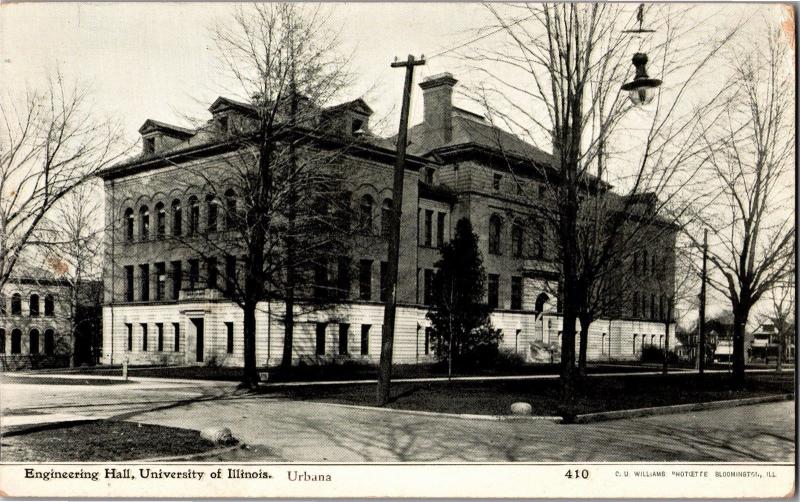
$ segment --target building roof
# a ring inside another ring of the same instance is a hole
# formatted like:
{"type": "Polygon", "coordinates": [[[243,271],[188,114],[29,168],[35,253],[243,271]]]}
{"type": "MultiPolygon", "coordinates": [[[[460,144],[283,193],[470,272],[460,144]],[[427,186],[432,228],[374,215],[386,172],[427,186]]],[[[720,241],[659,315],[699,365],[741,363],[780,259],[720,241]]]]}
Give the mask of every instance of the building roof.
{"type": "Polygon", "coordinates": [[[161,131],[173,136],[186,137],[190,137],[197,133],[195,130],[188,129],[152,119],[147,119],[138,131],[141,134],[146,134],[152,131],[161,131]]]}
{"type": "MultiPolygon", "coordinates": [[[[195,129],[189,129],[154,120],[149,118],[138,131],[143,134],[155,130],[164,132],[171,136],[184,139],[184,141],[169,145],[158,151],[150,154],[141,153],[100,171],[97,175],[104,179],[113,179],[167,165],[167,158],[172,162],[210,156],[234,150],[238,145],[236,138],[220,135],[211,121],[195,129]]],[[[348,151],[358,155],[366,155],[388,162],[393,162],[396,149],[393,142],[367,131],[356,138],[349,138],[349,143],[344,145],[343,137],[297,127],[296,131],[318,142],[331,146],[338,143],[347,147],[348,151]]],[[[244,111],[251,115],[257,109],[253,105],[225,97],[219,96],[209,108],[212,113],[228,108],[244,111]]],[[[323,109],[322,112],[333,112],[350,108],[367,115],[373,112],[362,98],[358,98],[323,109]]],[[[428,161],[420,157],[410,154],[407,165],[408,169],[417,169],[428,161]]]]}
{"type": "MultiPolygon", "coordinates": [[[[527,159],[544,166],[554,166],[554,159],[552,155],[524,141],[518,137],[491,124],[478,114],[454,107],[452,117],[452,135],[451,140],[443,144],[434,143],[436,137],[426,133],[426,125],[421,123],[409,128],[409,135],[410,143],[408,147],[409,152],[419,155],[426,155],[436,150],[452,149],[452,147],[473,145],[527,159]]],[[[396,135],[392,138],[396,142],[396,135]]]]}

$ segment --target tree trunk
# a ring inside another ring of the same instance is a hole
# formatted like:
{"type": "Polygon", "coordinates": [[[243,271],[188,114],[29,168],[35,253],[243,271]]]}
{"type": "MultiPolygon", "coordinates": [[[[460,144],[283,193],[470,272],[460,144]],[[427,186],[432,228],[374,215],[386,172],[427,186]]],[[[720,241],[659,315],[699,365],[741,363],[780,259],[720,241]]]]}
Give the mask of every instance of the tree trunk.
{"type": "Polygon", "coordinates": [[[669,333],[670,323],[668,320],[663,324],[665,324],[664,347],[664,351],[663,355],[664,355],[662,371],[663,374],[666,375],[668,374],[668,367],[669,345],[669,333]]]}
{"type": "Polygon", "coordinates": [[[242,386],[250,388],[257,384],[259,379],[256,367],[256,356],[255,352],[256,336],[256,302],[246,302],[243,309],[244,319],[243,327],[244,345],[244,368],[242,382],[242,386]]]}
{"type": "Polygon", "coordinates": [[[778,346],[776,364],[776,371],[781,373],[782,369],[783,355],[785,340],[785,335],[784,337],[785,330],[781,329],[778,334],[778,346]]]}
{"type": "Polygon", "coordinates": [[[592,320],[589,316],[579,316],[581,325],[580,329],[579,338],[578,372],[578,376],[582,377],[586,376],[587,351],[588,349],[588,336],[589,330],[592,320]]]}
{"type": "Polygon", "coordinates": [[[732,370],[733,383],[735,387],[740,388],[744,385],[745,379],[745,332],[750,308],[748,304],[741,304],[734,311],[733,342],[733,366],[732,370]]]}
{"type": "MultiPolygon", "coordinates": [[[[286,370],[290,369],[292,365],[293,339],[294,319],[294,308],[295,304],[294,293],[294,284],[286,287],[285,310],[286,308],[284,325],[285,329],[281,367],[286,370]]],[[[289,273],[287,270],[287,278],[289,273]]]]}

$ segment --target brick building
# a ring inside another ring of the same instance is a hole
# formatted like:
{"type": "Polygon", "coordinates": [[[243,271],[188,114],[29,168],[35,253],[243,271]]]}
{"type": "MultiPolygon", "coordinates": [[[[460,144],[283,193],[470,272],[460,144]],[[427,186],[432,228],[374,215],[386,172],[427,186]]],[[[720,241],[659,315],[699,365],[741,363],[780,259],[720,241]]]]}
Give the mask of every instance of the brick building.
{"type": "Polygon", "coordinates": [[[71,302],[72,288],[68,281],[27,275],[23,277],[12,277],[6,284],[0,294],[0,371],[46,367],[68,366],[72,357],[74,344],[71,302]]]}
{"type": "MultiPolygon", "coordinates": [[[[491,125],[482,117],[452,105],[452,93],[457,79],[446,73],[423,81],[424,121],[410,129],[402,211],[397,314],[394,361],[400,363],[425,362],[433,357],[429,344],[426,314],[435,262],[439,259],[439,248],[448,241],[459,218],[469,217],[477,234],[487,273],[487,302],[495,308],[492,321],[503,333],[503,348],[518,352],[532,360],[551,360],[560,332],[558,269],[551,239],[544,224],[531,223],[534,205],[547,206],[547,171],[553,163],[552,156],[491,125]],[[534,163],[543,169],[523,168],[534,163]]],[[[221,97],[208,109],[213,114],[208,126],[190,130],[148,119],[140,130],[144,144],[143,155],[101,173],[105,183],[107,221],[116,223],[106,237],[103,363],[119,363],[126,358],[133,363],[202,364],[210,360],[227,365],[243,364],[242,311],[226,297],[224,287],[212,287],[217,280],[216,264],[202,263],[189,246],[177,245],[173,235],[212,229],[223,239],[227,237],[205,185],[208,178],[223,179],[232,146],[214,132],[246,121],[249,105],[221,97]]],[[[347,258],[352,272],[335,263],[321,274],[340,284],[337,305],[311,312],[298,311],[294,339],[295,361],[340,358],[379,360],[386,242],[382,237],[391,210],[394,143],[369,133],[370,108],[361,99],[319,111],[338,129],[337,134],[347,145],[342,163],[348,174],[348,193],[353,210],[370,228],[368,242],[347,258]]],[[[645,272],[659,262],[671,260],[674,235],[658,241],[664,243],[648,257],[636,254],[636,303],[627,300],[614,319],[597,320],[591,326],[588,356],[592,360],[637,358],[643,346],[663,343],[664,326],[656,306],[660,298],[662,319],[664,315],[664,292],[671,289],[645,272]]],[[[257,314],[256,363],[270,366],[280,362],[283,338],[282,302],[261,302],[257,314]]],[[[237,259],[220,258],[235,272],[237,259]]],[[[230,203],[234,205],[237,194],[230,190],[230,203]]]]}

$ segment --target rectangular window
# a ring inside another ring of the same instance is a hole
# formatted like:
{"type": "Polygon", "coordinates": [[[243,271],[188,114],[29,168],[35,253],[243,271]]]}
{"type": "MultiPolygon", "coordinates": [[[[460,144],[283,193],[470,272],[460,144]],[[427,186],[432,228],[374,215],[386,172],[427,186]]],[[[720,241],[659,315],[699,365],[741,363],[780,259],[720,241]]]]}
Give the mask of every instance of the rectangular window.
{"type": "Polygon", "coordinates": [[[189,259],[189,272],[188,276],[189,284],[189,289],[193,290],[198,286],[199,278],[199,259],[189,259]]]}
{"type": "Polygon", "coordinates": [[[339,323],[339,355],[348,355],[348,347],[349,329],[350,325],[346,323],[339,323]]]}
{"type": "Polygon", "coordinates": [[[176,322],[177,323],[173,323],[173,327],[174,345],[173,349],[176,353],[180,351],[180,324],[176,322]]]}
{"type": "Polygon", "coordinates": [[[164,340],[163,323],[156,323],[157,337],[157,351],[159,352],[163,352],[164,344],[164,340]]]}
{"type": "Polygon", "coordinates": [[[656,319],[656,298],[654,294],[651,294],[650,299],[650,318],[652,319],[656,319]]]}
{"type": "Polygon", "coordinates": [[[424,341],[424,353],[425,355],[429,355],[430,351],[430,344],[432,329],[431,327],[426,327],[424,332],[425,336],[424,341]]]}
{"type": "Polygon", "coordinates": [[[148,350],[148,329],[147,324],[143,323],[139,326],[141,326],[142,338],[142,351],[145,352],[148,350]]]}
{"type": "Polygon", "coordinates": [[[337,264],[337,292],[340,300],[347,300],[350,295],[350,275],[351,259],[348,257],[339,257],[337,264]]]}
{"type": "Polygon", "coordinates": [[[134,266],[125,266],[125,301],[132,302],[134,301],[134,266]]]}
{"type": "Polygon", "coordinates": [[[236,257],[231,255],[227,255],[225,259],[226,294],[230,297],[233,296],[235,293],[237,282],[236,257]]]}
{"type": "Polygon", "coordinates": [[[140,264],[140,301],[149,301],[149,288],[150,284],[149,269],[149,264],[140,264]]]}
{"type": "Polygon", "coordinates": [[[226,332],[226,341],[227,339],[226,347],[226,351],[228,354],[232,354],[234,349],[234,324],[231,322],[225,322],[226,332]]]}
{"type": "Polygon", "coordinates": [[[211,257],[206,259],[206,267],[207,271],[206,282],[206,289],[216,289],[217,285],[217,276],[218,274],[217,261],[216,257],[211,257]]]}
{"type": "Polygon", "coordinates": [[[433,301],[433,288],[434,270],[430,269],[424,269],[424,282],[423,286],[424,288],[424,292],[423,296],[425,305],[431,305],[433,301]]]}
{"type": "Polygon", "coordinates": [[[445,226],[445,219],[446,213],[442,212],[438,212],[437,217],[437,247],[441,248],[444,244],[445,226]]]}
{"type": "Polygon", "coordinates": [[[383,262],[383,260],[380,264],[380,301],[387,301],[388,297],[388,262],[383,262]]]}
{"type": "Polygon", "coordinates": [[[371,327],[371,325],[366,324],[361,326],[361,339],[360,343],[361,347],[361,355],[369,355],[369,334],[371,327]]]}
{"type": "Polygon", "coordinates": [[[493,178],[493,188],[495,191],[499,191],[501,185],[502,175],[498,173],[494,173],[493,178]]]}
{"type": "Polygon", "coordinates": [[[359,267],[359,296],[361,300],[369,301],[371,300],[372,260],[360,260],[359,267]]]}
{"type": "Polygon", "coordinates": [[[172,261],[171,264],[172,286],[172,299],[177,300],[179,297],[179,293],[181,288],[182,278],[182,265],[181,261],[172,261]]]}
{"type": "Polygon", "coordinates": [[[316,355],[325,355],[326,329],[326,323],[316,323],[316,355]]]}
{"type": "Polygon", "coordinates": [[[165,299],[166,277],[166,270],[164,262],[160,262],[155,264],[156,281],[156,300],[160,301],[165,299]]]}
{"type": "Polygon", "coordinates": [[[129,352],[133,350],[133,328],[131,323],[126,323],[125,326],[126,326],[127,338],[127,349],[129,352]]]}
{"type": "Polygon", "coordinates": [[[327,263],[316,263],[314,266],[314,297],[317,299],[323,299],[327,298],[328,292],[328,278],[327,263]]]}
{"type": "Polygon", "coordinates": [[[522,299],[523,295],[522,288],[522,277],[511,277],[511,310],[522,310],[522,299]]]}
{"type": "Polygon", "coordinates": [[[488,274],[488,304],[490,308],[498,308],[499,304],[499,274],[488,274]]]}
{"type": "Polygon", "coordinates": [[[433,211],[426,208],[424,215],[424,245],[429,247],[432,246],[432,233],[433,211]]]}
{"type": "Polygon", "coordinates": [[[632,310],[632,314],[634,318],[639,316],[639,295],[638,291],[634,291],[633,293],[632,310]]]}

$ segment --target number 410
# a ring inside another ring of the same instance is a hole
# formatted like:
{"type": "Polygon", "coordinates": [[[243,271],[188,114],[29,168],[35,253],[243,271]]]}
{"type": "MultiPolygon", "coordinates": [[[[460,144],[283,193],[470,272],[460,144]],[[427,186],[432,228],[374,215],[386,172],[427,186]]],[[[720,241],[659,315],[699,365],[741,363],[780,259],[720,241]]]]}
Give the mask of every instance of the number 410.
{"type": "Polygon", "coordinates": [[[564,477],[572,479],[572,478],[579,479],[588,479],[589,475],[589,471],[586,469],[575,469],[573,470],[569,470],[565,473],[564,477]]]}

